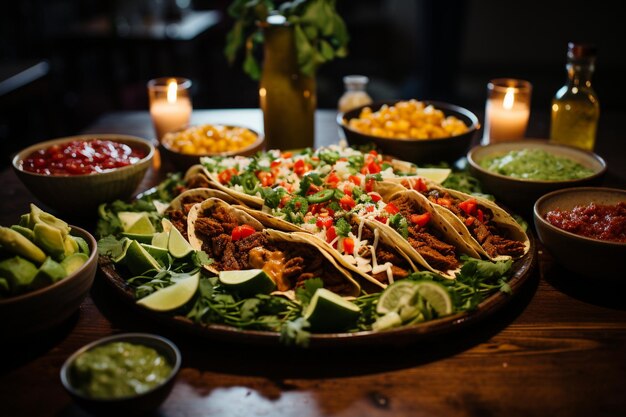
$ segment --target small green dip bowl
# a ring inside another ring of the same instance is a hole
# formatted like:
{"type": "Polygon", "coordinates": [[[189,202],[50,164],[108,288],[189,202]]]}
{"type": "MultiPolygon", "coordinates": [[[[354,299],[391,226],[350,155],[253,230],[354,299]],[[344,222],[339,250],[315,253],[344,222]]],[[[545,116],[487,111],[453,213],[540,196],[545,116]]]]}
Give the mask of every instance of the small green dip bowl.
{"type": "Polygon", "coordinates": [[[95,415],[142,415],[155,410],[163,403],[170,393],[181,364],[181,354],[177,347],[169,340],[160,336],[141,333],[126,333],[103,338],[86,345],[72,354],[64,363],[60,372],[60,378],[64,388],[77,403],[87,411],[95,415]],[[78,378],[74,369],[74,365],[77,359],[85,353],[116,342],[122,342],[153,349],[168,362],[172,371],[157,385],[142,393],[123,397],[107,398],[92,397],[85,394],[80,388],[78,378]]]}

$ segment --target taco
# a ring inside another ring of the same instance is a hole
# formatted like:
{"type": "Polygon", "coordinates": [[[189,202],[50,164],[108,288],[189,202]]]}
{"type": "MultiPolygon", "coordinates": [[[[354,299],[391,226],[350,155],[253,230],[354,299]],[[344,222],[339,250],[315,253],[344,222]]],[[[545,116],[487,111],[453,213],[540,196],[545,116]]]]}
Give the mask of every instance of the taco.
{"type": "Polygon", "coordinates": [[[436,185],[426,181],[406,180],[401,184],[408,188],[414,189],[424,195],[449,222],[456,230],[469,237],[469,241],[480,254],[492,260],[504,260],[512,258],[516,259],[525,255],[530,248],[530,240],[522,228],[511,215],[494,203],[486,199],[436,185]]]}
{"type": "Polygon", "coordinates": [[[326,215],[320,215],[316,217],[309,211],[305,216],[305,223],[295,224],[266,212],[243,207],[238,207],[266,226],[278,230],[300,234],[304,237],[315,242],[325,250],[333,255],[342,266],[362,278],[361,282],[366,292],[378,291],[397,280],[405,278],[417,269],[413,262],[396,244],[387,234],[380,233],[377,223],[352,215],[336,218],[326,215]]]}
{"type": "Polygon", "coordinates": [[[386,182],[378,182],[375,188],[382,197],[384,203],[379,205],[375,211],[359,213],[366,217],[376,219],[382,224],[382,230],[386,233],[391,234],[399,247],[405,253],[416,263],[423,266],[429,270],[449,278],[455,278],[455,273],[460,270],[461,265],[460,256],[464,254],[476,258],[481,257],[468,241],[467,231],[458,231],[452,227],[446,218],[422,195],[413,190],[408,190],[399,185],[386,182]],[[380,217],[380,213],[385,213],[387,217],[380,217]]]}
{"type": "Polygon", "coordinates": [[[172,200],[166,209],[164,214],[185,238],[189,240],[187,224],[187,217],[190,210],[194,205],[212,197],[221,199],[231,204],[239,204],[240,202],[229,195],[219,190],[207,188],[193,188],[182,193],[172,200]]]}
{"type": "Polygon", "coordinates": [[[344,269],[337,264],[335,258],[306,236],[295,233],[287,233],[265,228],[262,224],[247,213],[216,198],[211,198],[199,204],[194,205],[188,215],[188,226],[190,242],[195,249],[205,251],[214,262],[205,267],[215,273],[228,270],[262,269],[275,281],[279,292],[285,293],[303,285],[306,280],[318,277],[322,279],[326,288],[342,296],[357,296],[360,292],[360,286],[344,269]]]}

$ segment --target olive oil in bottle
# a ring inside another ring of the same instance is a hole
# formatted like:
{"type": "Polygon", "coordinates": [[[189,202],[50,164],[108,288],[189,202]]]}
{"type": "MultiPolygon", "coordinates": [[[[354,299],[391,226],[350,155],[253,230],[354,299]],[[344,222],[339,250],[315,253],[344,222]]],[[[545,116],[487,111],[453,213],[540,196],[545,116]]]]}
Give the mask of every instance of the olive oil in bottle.
{"type": "Polygon", "coordinates": [[[591,151],[594,147],[599,116],[599,103],[596,94],[591,85],[591,79],[594,69],[596,50],[593,45],[573,43],[568,44],[567,62],[566,66],[568,78],[566,85],[558,90],[552,102],[550,142],[568,145],[591,151]]]}

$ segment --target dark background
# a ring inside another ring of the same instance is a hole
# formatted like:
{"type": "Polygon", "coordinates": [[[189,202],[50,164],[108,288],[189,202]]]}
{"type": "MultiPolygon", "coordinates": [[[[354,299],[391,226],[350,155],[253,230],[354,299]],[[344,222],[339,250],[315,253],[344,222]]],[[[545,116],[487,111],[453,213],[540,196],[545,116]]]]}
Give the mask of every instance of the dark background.
{"type": "MultiPolygon", "coordinates": [[[[240,65],[228,67],[222,51],[231,22],[226,14],[227,0],[22,0],[4,3],[0,21],[0,134],[1,166],[6,166],[12,153],[34,142],[78,133],[105,112],[120,110],[147,110],[146,82],[152,78],[172,75],[192,78],[194,108],[258,107],[257,84],[243,73],[240,65]],[[127,29],[160,20],[175,23],[197,11],[215,10],[221,13],[218,22],[190,39],[128,35],[127,29]]],[[[533,84],[533,114],[548,115],[551,97],[565,81],[564,68],[567,42],[571,40],[597,43],[599,53],[593,83],[601,102],[601,112],[624,112],[626,60],[623,48],[626,31],[619,2],[570,0],[509,2],[495,0],[471,1],[399,0],[338,0],[338,9],[346,21],[351,38],[348,58],[335,61],[321,68],[318,75],[318,108],[334,108],[343,91],[342,76],[355,73],[368,75],[371,79],[368,90],[373,99],[408,98],[445,100],[482,113],[486,96],[486,84],[490,78],[507,77],[527,79],[533,84]]]]}

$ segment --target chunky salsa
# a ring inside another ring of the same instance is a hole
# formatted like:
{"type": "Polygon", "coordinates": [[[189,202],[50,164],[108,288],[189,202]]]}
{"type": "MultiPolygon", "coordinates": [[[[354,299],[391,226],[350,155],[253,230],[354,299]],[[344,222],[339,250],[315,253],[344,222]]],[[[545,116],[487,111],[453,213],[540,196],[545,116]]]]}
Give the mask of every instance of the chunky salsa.
{"type": "Polygon", "coordinates": [[[522,149],[511,151],[503,155],[492,156],[479,161],[480,166],[490,171],[503,175],[515,178],[534,180],[559,181],[583,178],[593,175],[592,170],[568,158],[562,156],[558,156],[540,149],[522,149]]]}
{"type": "Polygon", "coordinates": [[[47,175],[80,175],[106,171],[130,165],[136,163],[148,154],[144,149],[134,148],[127,144],[108,140],[94,139],[87,140],[76,140],[65,143],[53,145],[47,148],[33,152],[22,161],[22,170],[47,175]]]}
{"type": "Polygon", "coordinates": [[[620,242],[626,243],[626,202],[621,202],[616,205],[603,205],[592,203],[586,206],[577,206],[571,210],[562,210],[558,209],[548,212],[545,217],[548,222],[555,226],[572,233],[591,238],[609,241],[620,242]]]}

